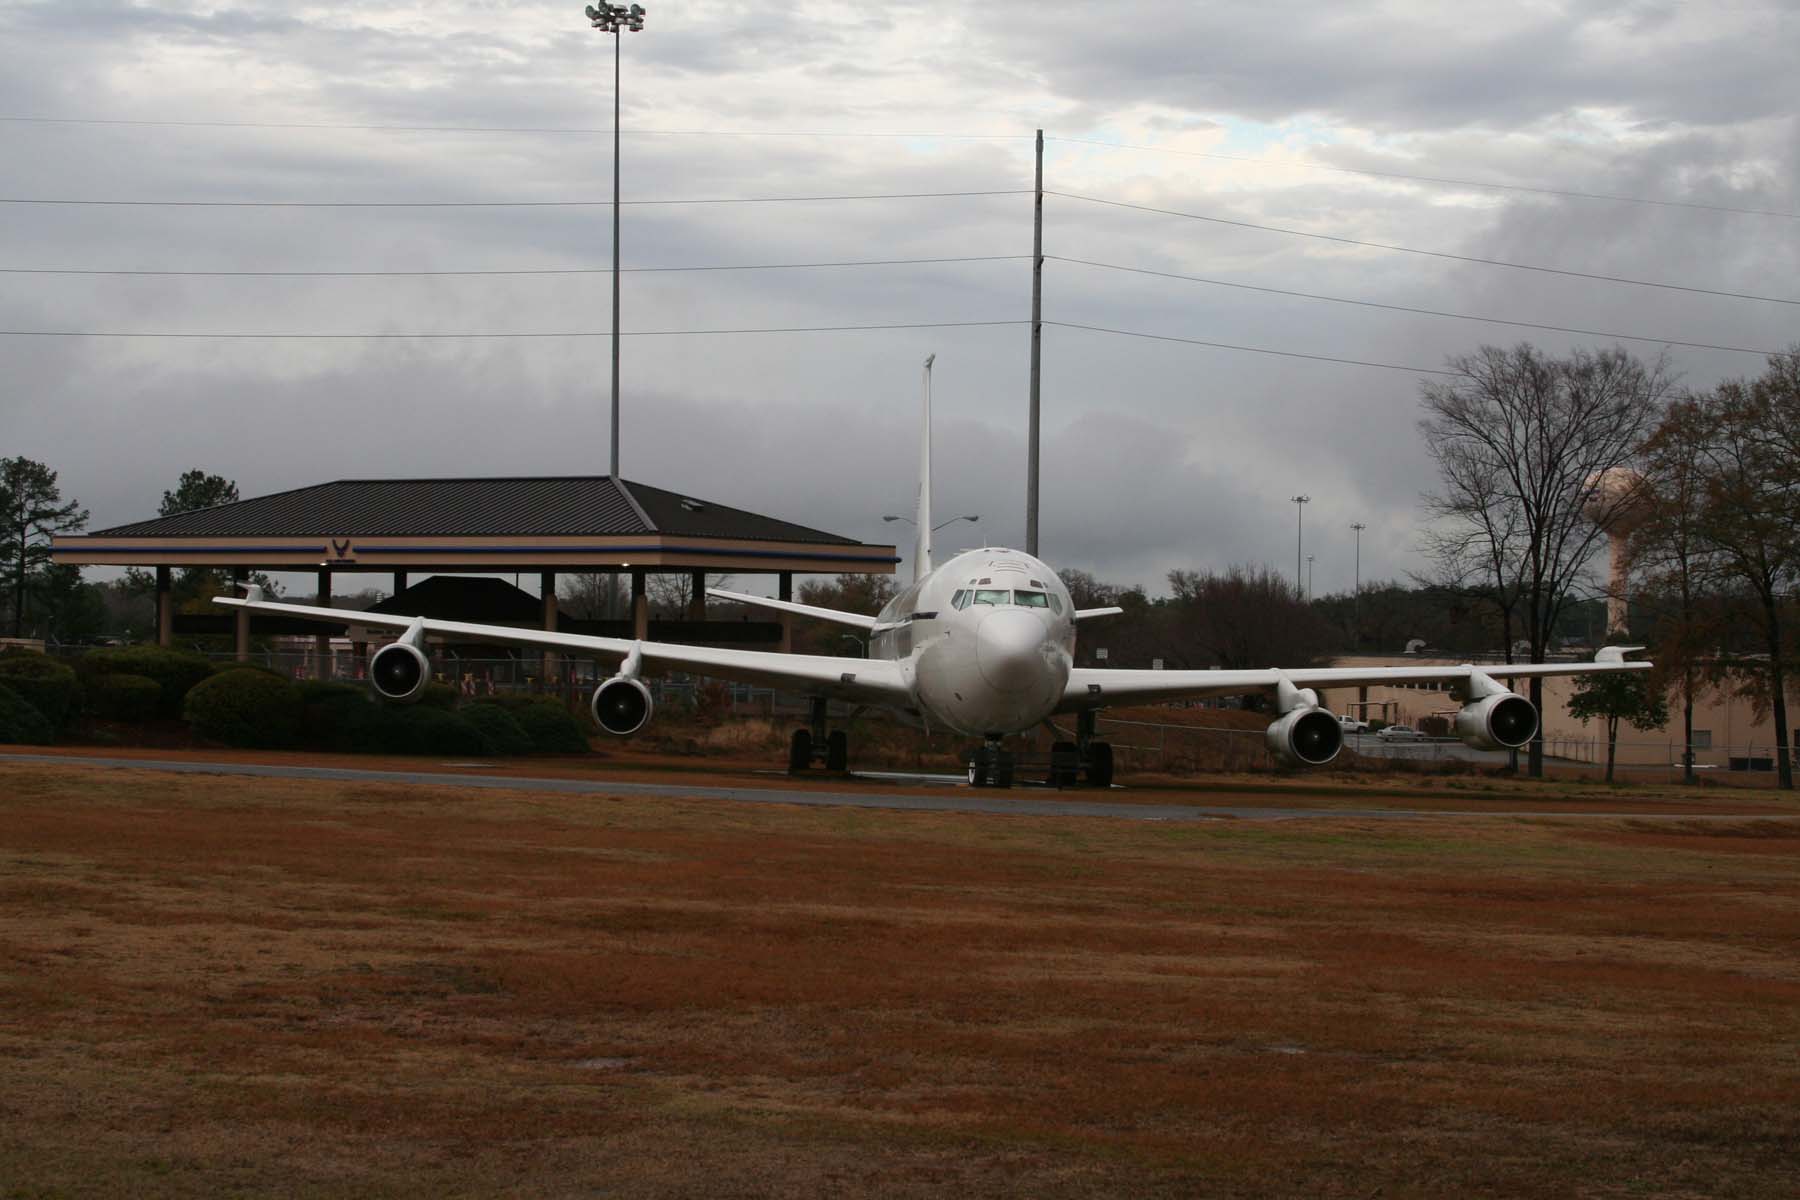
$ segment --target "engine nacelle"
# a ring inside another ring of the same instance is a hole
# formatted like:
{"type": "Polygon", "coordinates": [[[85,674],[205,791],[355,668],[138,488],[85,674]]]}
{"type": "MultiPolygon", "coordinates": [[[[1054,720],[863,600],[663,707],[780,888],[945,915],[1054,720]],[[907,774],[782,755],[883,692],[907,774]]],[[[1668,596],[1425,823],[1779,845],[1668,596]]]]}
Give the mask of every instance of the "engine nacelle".
{"type": "Polygon", "coordinates": [[[650,690],[639,678],[615,675],[597,687],[591,700],[591,711],[598,725],[607,732],[620,737],[637,733],[649,720],[654,709],[650,690]]]}
{"type": "Polygon", "coordinates": [[[1466,744],[1474,748],[1486,750],[1513,749],[1523,746],[1531,740],[1538,730],[1538,713],[1530,701],[1516,694],[1507,692],[1469,703],[1460,709],[1454,721],[1454,733],[1466,744]]]}
{"type": "Polygon", "coordinates": [[[387,700],[405,703],[416,701],[422,693],[425,685],[430,679],[429,661],[425,653],[407,642],[396,642],[381,648],[370,658],[368,672],[371,685],[377,693],[387,700]]]}
{"type": "Polygon", "coordinates": [[[1267,747],[1285,766],[1316,766],[1328,763],[1335,758],[1341,748],[1343,735],[1339,719],[1327,710],[1319,707],[1304,707],[1295,709],[1268,727],[1265,736],[1267,747]]]}

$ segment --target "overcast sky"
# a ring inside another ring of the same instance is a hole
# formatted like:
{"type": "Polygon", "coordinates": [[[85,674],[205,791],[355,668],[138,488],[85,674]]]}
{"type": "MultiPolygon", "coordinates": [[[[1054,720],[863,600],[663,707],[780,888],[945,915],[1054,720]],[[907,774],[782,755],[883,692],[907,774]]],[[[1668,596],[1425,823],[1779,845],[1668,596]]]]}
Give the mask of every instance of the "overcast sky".
{"type": "MultiPolygon", "coordinates": [[[[624,276],[626,331],[1014,321],[966,328],[625,338],[623,474],[870,541],[909,540],[879,518],[911,507],[920,362],[936,351],[936,513],[983,516],[944,531],[940,545],[1023,542],[1033,129],[1045,129],[1048,190],[1337,238],[1782,299],[1787,304],[1614,284],[1379,249],[1051,196],[1046,200],[1046,320],[1427,370],[1484,342],[1564,348],[1612,341],[1243,290],[1232,283],[1493,318],[1765,350],[1800,341],[1797,14],[1792,1],[1349,5],[1302,0],[1054,5],[1005,1],[963,6],[651,4],[646,32],[624,36],[624,195],[627,201],[1000,191],[1004,196],[625,207],[622,247],[627,268],[1015,256],[999,261],[624,276]],[[1069,258],[1210,279],[1204,284],[1072,263],[1069,258]]],[[[0,199],[474,203],[610,200],[611,38],[587,27],[578,4],[6,3],[0,6],[0,199]]],[[[604,473],[608,458],[608,338],[249,340],[0,337],[0,453],[46,461],[101,528],[153,515],[162,491],[191,466],[233,477],[246,497],[339,477],[604,473]]],[[[1167,570],[1265,561],[1291,572],[1300,491],[1317,593],[1349,588],[1357,520],[1365,581],[1418,569],[1419,501],[1433,474],[1416,432],[1419,373],[1150,340],[1052,325],[1044,330],[1042,554],[1054,564],[1160,590],[1167,570]]],[[[0,329],[126,333],[599,333],[609,330],[609,207],[172,207],[5,203],[0,220],[0,329]],[[298,278],[17,273],[22,268],[104,271],[491,271],[597,269],[588,274],[298,278]]],[[[1692,387],[1762,370],[1757,355],[1671,347],[1670,363],[1692,387]]]]}

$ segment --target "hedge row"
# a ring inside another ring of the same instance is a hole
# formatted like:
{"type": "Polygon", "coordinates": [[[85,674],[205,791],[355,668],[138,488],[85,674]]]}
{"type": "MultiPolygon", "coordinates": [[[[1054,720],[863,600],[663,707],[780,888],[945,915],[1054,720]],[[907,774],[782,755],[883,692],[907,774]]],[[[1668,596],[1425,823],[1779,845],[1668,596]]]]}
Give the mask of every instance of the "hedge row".
{"type": "MultiPolygon", "coordinates": [[[[590,748],[577,722],[558,701],[542,696],[479,701],[454,709],[444,704],[444,694],[428,694],[419,705],[396,705],[378,702],[363,687],[333,682],[308,682],[297,684],[256,670],[228,670],[192,688],[184,710],[198,735],[234,746],[257,748],[297,747],[358,753],[493,756],[533,753],[580,753],[590,748]]],[[[442,689],[453,703],[457,694],[446,686],[442,689]]]]}
{"type": "Polygon", "coordinates": [[[47,744],[51,739],[53,731],[46,717],[9,685],[0,681],[0,744],[47,744]]]}
{"type": "Polygon", "coordinates": [[[78,687],[76,672],[66,664],[40,653],[17,651],[0,656],[0,682],[42,716],[53,730],[62,727],[74,713],[77,707],[78,687]]]}

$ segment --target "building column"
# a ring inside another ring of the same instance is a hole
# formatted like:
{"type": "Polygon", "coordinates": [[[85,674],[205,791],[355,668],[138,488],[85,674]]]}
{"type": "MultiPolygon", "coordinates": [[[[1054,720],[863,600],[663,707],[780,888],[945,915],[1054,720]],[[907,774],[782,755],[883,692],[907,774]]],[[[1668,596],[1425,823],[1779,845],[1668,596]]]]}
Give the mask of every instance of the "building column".
{"type": "MultiPolygon", "coordinates": [[[[792,653],[792,613],[781,612],[779,619],[781,630],[779,649],[782,653],[792,653]]],[[[779,572],[778,599],[791,602],[793,598],[793,572],[779,572]]]]}
{"type": "MultiPolygon", "coordinates": [[[[542,572],[540,576],[540,588],[543,610],[543,629],[555,633],[558,625],[557,576],[555,572],[542,572]]],[[[559,656],[553,651],[547,649],[542,656],[542,667],[547,690],[562,691],[559,656]]]]}
{"type": "Polygon", "coordinates": [[[689,621],[700,622],[706,620],[706,611],[705,572],[691,572],[690,599],[686,616],[689,621]]]}
{"type": "Polygon", "coordinates": [[[646,571],[634,569],[631,573],[631,614],[633,637],[639,639],[647,639],[649,634],[649,605],[648,601],[646,571]]]}
{"type": "Polygon", "coordinates": [[[400,571],[393,572],[393,594],[397,596],[408,588],[408,572],[400,571]]]}
{"type": "MultiPolygon", "coordinates": [[[[331,678],[331,637],[327,634],[320,634],[315,637],[315,649],[317,678],[324,680],[331,678]]],[[[320,567],[317,572],[317,597],[315,603],[318,607],[332,607],[332,574],[329,567],[320,567]]]]}
{"type": "MultiPolygon", "coordinates": [[[[248,662],[250,657],[250,613],[248,609],[240,608],[235,610],[235,662],[248,662]]],[[[250,573],[246,567],[233,570],[233,583],[240,584],[248,581],[250,573]]],[[[243,591],[240,587],[237,594],[242,595],[243,591]]]]}
{"type": "Polygon", "coordinates": [[[157,566],[156,571],[155,592],[158,645],[167,648],[172,646],[172,572],[169,566],[157,566]]]}

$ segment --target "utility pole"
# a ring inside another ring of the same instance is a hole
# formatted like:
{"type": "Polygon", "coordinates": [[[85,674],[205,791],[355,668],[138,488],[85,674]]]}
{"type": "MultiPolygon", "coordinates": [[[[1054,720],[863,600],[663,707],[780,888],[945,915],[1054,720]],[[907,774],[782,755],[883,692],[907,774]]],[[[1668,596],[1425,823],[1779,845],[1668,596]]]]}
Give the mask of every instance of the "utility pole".
{"type": "Polygon", "coordinates": [[[1043,130],[1036,131],[1035,152],[1034,231],[1030,346],[1027,497],[1026,502],[1026,552],[1035,557],[1039,552],[1039,470],[1041,335],[1042,330],[1041,303],[1043,261],[1043,130]]]}
{"type": "Polygon", "coordinates": [[[1303,518],[1304,505],[1310,502],[1311,496],[1302,494],[1291,497],[1291,501],[1296,504],[1297,512],[1296,573],[1296,591],[1304,596],[1304,583],[1302,574],[1303,518]]]}
{"type": "Polygon", "coordinates": [[[646,12],[641,5],[633,4],[628,7],[604,2],[597,7],[590,5],[585,8],[585,14],[594,28],[613,34],[615,41],[613,202],[612,248],[613,252],[612,288],[611,434],[611,452],[610,475],[616,484],[620,470],[620,207],[620,37],[622,30],[642,31],[646,12]]]}

